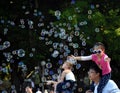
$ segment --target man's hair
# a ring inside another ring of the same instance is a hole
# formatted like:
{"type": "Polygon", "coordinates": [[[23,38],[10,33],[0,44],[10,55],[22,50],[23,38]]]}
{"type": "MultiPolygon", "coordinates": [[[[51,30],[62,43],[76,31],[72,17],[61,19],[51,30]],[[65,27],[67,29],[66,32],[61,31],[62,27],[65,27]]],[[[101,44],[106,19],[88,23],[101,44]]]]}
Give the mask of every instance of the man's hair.
{"type": "Polygon", "coordinates": [[[105,48],[104,44],[100,42],[96,42],[94,45],[94,47],[99,46],[100,46],[102,50],[105,50],[105,48]]]}
{"type": "Polygon", "coordinates": [[[95,72],[100,74],[100,77],[102,77],[102,70],[95,64],[94,64],[90,66],[90,69],[94,70],[95,72]]]}

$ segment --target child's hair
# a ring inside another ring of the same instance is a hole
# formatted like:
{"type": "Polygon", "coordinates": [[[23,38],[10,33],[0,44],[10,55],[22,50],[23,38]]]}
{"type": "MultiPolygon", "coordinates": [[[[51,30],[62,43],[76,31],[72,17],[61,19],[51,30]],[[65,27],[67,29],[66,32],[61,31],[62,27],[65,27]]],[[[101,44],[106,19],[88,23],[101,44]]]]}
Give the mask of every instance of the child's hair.
{"type": "Polygon", "coordinates": [[[94,47],[96,47],[100,46],[102,50],[105,50],[105,47],[103,43],[99,42],[95,43],[94,47]]]}
{"type": "Polygon", "coordinates": [[[73,65],[71,62],[65,61],[65,65],[66,63],[68,67],[68,69],[72,69],[73,65]]]}

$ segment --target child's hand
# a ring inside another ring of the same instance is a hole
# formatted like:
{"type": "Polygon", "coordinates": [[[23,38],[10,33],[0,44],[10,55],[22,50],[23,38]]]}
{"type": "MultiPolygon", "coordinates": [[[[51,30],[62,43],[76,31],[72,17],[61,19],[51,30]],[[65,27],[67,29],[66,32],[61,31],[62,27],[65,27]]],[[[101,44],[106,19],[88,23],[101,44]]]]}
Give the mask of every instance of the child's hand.
{"type": "Polygon", "coordinates": [[[75,59],[75,56],[72,55],[67,57],[69,59],[71,58],[75,59]]]}
{"type": "Polygon", "coordinates": [[[46,84],[49,85],[53,84],[55,82],[50,80],[49,81],[48,80],[46,84]]]}
{"type": "Polygon", "coordinates": [[[105,59],[106,62],[110,62],[111,60],[112,59],[108,57],[106,58],[105,59]]]}

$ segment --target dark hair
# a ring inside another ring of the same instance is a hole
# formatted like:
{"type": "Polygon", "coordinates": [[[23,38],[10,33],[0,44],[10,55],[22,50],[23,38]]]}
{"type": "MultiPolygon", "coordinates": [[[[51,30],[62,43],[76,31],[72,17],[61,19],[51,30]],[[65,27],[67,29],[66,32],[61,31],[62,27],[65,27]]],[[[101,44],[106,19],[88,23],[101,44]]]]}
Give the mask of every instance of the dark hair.
{"type": "Polygon", "coordinates": [[[100,73],[100,77],[102,77],[102,71],[96,64],[92,64],[94,65],[91,65],[89,69],[91,69],[95,71],[96,73],[100,73]]]}
{"type": "Polygon", "coordinates": [[[100,42],[96,42],[94,45],[94,47],[99,46],[100,46],[102,50],[105,50],[105,48],[104,44],[100,42]]]}

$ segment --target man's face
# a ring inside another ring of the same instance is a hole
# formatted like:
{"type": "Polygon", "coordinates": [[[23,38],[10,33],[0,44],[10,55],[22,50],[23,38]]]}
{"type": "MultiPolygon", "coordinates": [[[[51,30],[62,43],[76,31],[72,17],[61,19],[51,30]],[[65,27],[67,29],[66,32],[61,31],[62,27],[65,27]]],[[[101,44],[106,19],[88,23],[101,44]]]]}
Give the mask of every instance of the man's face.
{"type": "Polygon", "coordinates": [[[90,69],[88,72],[88,76],[90,80],[94,81],[95,80],[99,77],[99,73],[96,73],[94,69],[90,69]]]}

